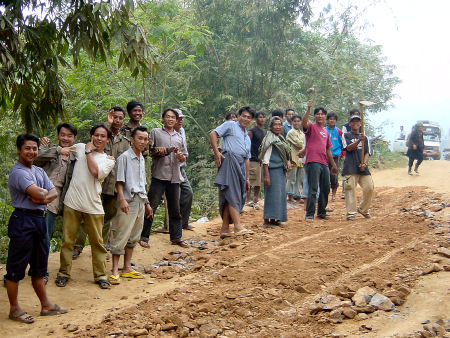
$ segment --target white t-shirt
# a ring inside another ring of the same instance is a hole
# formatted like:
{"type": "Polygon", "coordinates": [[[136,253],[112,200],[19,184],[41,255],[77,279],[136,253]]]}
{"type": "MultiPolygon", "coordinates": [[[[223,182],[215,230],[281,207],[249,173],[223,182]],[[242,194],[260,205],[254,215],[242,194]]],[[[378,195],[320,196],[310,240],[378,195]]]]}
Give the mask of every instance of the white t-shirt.
{"type": "Polygon", "coordinates": [[[77,159],[70,184],[64,200],[64,204],[73,209],[82,212],[92,214],[104,214],[101,198],[102,187],[101,183],[111,171],[114,167],[115,161],[108,159],[106,153],[102,154],[94,151],[92,155],[98,166],[98,178],[93,177],[88,168],[85,152],[85,144],[81,143],[75,144],[76,150],[76,154],[75,155],[77,159]]]}

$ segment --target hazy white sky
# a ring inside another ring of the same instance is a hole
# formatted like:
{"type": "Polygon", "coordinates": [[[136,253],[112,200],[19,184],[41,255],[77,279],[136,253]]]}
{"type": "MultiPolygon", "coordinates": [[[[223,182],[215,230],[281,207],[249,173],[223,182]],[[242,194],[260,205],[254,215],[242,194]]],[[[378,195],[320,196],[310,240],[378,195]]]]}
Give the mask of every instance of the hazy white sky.
{"type": "Polygon", "coordinates": [[[448,38],[450,31],[450,21],[448,17],[450,10],[450,0],[361,0],[357,1],[347,0],[318,0],[314,6],[316,12],[323,4],[329,2],[332,6],[341,8],[347,3],[356,3],[360,9],[365,8],[361,20],[368,22],[367,28],[359,34],[362,39],[372,40],[374,44],[382,45],[384,54],[387,58],[387,63],[395,65],[397,69],[395,73],[403,82],[396,87],[395,92],[398,97],[393,101],[394,107],[385,112],[381,112],[370,118],[375,126],[389,120],[384,130],[387,139],[392,140],[398,133],[400,125],[404,125],[408,131],[417,119],[427,119],[440,122],[444,136],[450,130],[450,87],[448,83],[450,79],[450,45],[448,38]]]}

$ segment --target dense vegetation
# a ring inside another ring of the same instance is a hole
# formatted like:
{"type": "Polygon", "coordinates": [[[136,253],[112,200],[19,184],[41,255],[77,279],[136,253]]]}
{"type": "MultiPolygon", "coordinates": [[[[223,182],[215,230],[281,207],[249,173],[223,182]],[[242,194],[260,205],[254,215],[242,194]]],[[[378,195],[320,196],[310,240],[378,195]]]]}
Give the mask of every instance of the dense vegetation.
{"type": "Polygon", "coordinates": [[[386,64],[381,47],[360,41],[355,32],[357,11],[354,7],[337,14],[327,6],[314,22],[309,0],[175,0],[143,1],[133,5],[133,1],[47,1],[30,0],[0,5],[0,84],[1,88],[0,151],[2,158],[0,166],[0,255],[5,253],[7,242],[6,225],[11,209],[6,176],[16,157],[13,141],[16,135],[26,129],[42,136],[54,137],[57,121],[69,120],[80,128],[78,141],[86,141],[88,126],[105,120],[107,108],[116,105],[125,106],[130,99],[141,100],[145,106],[145,124],[151,127],[158,125],[161,111],[167,107],[179,107],[187,114],[186,125],[190,154],[187,171],[195,193],[194,217],[210,215],[215,211],[217,193],[213,186],[214,167],[207,137],[210,130],[220,122],[227,111],[247,104],[267,112],[275,108],[293,108],[302,113],[306,106],[308,87],[315,87],[315,103],[339,114],[342,125],[348,110],[356,106],[358,101],[364,99],[376,102],[371,108],[372,113],[385,109],[392,98],[394,86],[400,81],[393,75],[394,66],[386,64]]]}

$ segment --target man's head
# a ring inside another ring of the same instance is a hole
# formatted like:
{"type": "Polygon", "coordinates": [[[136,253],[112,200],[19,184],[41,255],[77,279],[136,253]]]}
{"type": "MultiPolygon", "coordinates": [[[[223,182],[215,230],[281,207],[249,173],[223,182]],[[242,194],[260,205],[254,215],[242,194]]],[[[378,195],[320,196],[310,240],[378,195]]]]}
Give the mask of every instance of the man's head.
{"type": "Polygon", "coordinates": [[[358,115],[361,116],[361,114],[359,110],[357,109],[353,109],[349,111],[349,115],[350,117],[354,115],[358,115]]]}
{"type": "Polygon", "coordinates": [[[276,109],[271,112],[272,117],[278,116],[277,117],[281,118],[282,121],[284,119],[284,115],[283,111],[279,109],[276,109]]]}
{"type": "Polygon", "coordinates": [[[287,110],[286,108],[285,115],[287,120],[290,124],[292,122],[292,118],[295,114],[295,112],[292,108],[288,108],[287,110]]]}
{"type": "Polygon", "coordinates": [[[176,123],[179,116],[178,112],[174,109],[170,108],[167,108],[162,114],[162,119],[165,128],[174,128],[176,123]]]}
{"type": "Polygon", "coordinates": [[[101,124],[93,127],[92,127],[90,131],[91,141],[95,147],[97,151],[102,152],[112,135],[111,131],[105,125],[101,124]]]}
{"type": "Polygon", "coordinates": [[[235,112],[236,111],[231,111],[227,113],[225,119],[226,120],[228,121],[229,120],[237,121],[237,116],[235,112]]]}
{"type": "Polygon", "coordinates": [[[255,117],[255,110],[252,108],[248,106],[243,106],[245,107],[241,107],[238,112],[238,120],[241,126],[241,127],[246,128],[254,117],[255,117]]]}
{"type": "Polygon", "coordinates": [[[77,133],[77,129],[75,126],[70,123],[60,123],[57,127],[57,134],[58,142],[59,146],[64,147],[68,147],[72,146],[76,139],[77,133]]]}
{"type": "Polygon", "coordinates": [[[177,110],[178,116],[177,121],[174,127],[175,129],[175,130],[179,131],[183,126],[184,122],[184,118],[185,116],[182,111],[183,110],[178,109],[174,109],[176,112],[177,110]]]}
{"type": "Polygon", "coordinates": [[[142,119],[144,107],[143,106],[140,102],[134,100],[129,102],[128,101],[127,107],[128,108],[126,108],[131,121],[137,123],[142,119]]]}
{"type": "Polygon", "coordinates": [[[324,125],[325,127],[325,123],[327,111],[322,107],[319,107],[314,109],[314,116],[315,122],[323,127],[324,125]]]}
{"type": "Polygon", "coordinates": [[[134,128],[132,132],[131,133],[131,139],[132,145],[134,149],[140,152],[142,152],[147,149],[148,145],[149,138],[148,129],[144,126],[139,126],[135,128],[134,128]]]}
{"type": "Polygon", "coordinates": [[[326,119],[328,127],[331,128],[331,129],[335,127],[338,120],[338,117],[336,113],[332,112],[331,112],[327,114],[326,119]]]}
{"type": "Polygon", "coordinates": [[[259,127],[263,127],[266,121],[266,116],[264,112],[262,111],[257,111],[255,115],[255,118],[256,122],[259,127]]]}
{"type": "Polygon", "coordinates": [[[416,123],[416,126],[415,126],[417,130],[422,132],[423,130],[423,123],[421,122],[416,123]]]}
{"type": "Polygon", "coordinates": [[[17,137],[16,141],[16,145],[19,156],[19,161],[26,166],[31,167],[32,163],[38,155],[38,151],[40,143],[39,139],[36,135],[27,133],[26,134],[22,134],[17,137]]]}
{"type": "Polygon", "coordinates": [[[349,124],[351,128],[352,132],[357,133],[359,133],[359,130],[361,126],[361,118],[360,116],[355,114],[356,115],[351,116],[349,120],[349,124]]]}
{"type": "Polygon", "coordinates": [[[299,130],[301,126],[302,122],[302,120],[301,116],[297,115],[294,115],[291,120],[292,127],[297,130],[299,130]]]}
{"type": "MultiPolygon", "coordinates": [[[[114,110],[113,111],[113,116],[112,114],[113,121],[111,125],[111,129],[114,130],[120,130],[122,127],[124,120],[125,116],[125,112],[124,111],[121,107],[117,106],[114,107],[110,109],[114,110]]],[[[142,118],[142,113],[141,116],[142,118]]]]}

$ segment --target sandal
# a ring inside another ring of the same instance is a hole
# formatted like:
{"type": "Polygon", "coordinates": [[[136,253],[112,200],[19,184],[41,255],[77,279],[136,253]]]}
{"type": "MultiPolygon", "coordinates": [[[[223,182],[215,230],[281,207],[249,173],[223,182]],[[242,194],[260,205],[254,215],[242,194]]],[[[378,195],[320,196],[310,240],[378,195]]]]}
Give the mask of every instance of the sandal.
{"type": "Polygon", "coordinates": [[[220,235],[220,239],[231,238],[229,237],[234,237],[234,233],[232,232],[228,232],[226,233],[221,233],[220,235]]]}
{"type": "Polygon", "coordinates": [[[235,236],[245,235],[249,234],[247,235],[251,235],[255,233],[251,230],[245,228],[237,232],[235,232],[235,236]]]}
{"type": "Polygon", "coordinates": [[[80,255],[82,252],[83,251],[77,248],[74,248],[72,255],[72,260],[76,260],[80,255]]]}
{"type": "Polygon", "coordinates": [[[11,320],[23,323],[30,324],[34,322],[34,317],[28,314],[24,311],[19,314],[20,315],[15,315],[9,314],[9,319],[11,319],[11,320]]]}
{"type": "Polygon", "coordinates": [[[139,244],[143,247],[146,248],[150,248],[150,244],[149,243],[142,240],[138,242],[140,243],[139,244]]]}
{"type": "Polygon", "coordinates": [[[99,279],[101,280],[96,281],[96,285],[97,283],[101,289],[110,289],[111,285],[108,280],[103,279],[99,279]]]}
{"type": "Polygon", "coordinates": [[[67,284],[69,278],[65,276],[57,276],[55,280],[55,282],[56,286],[61,287],[65,287],[67,284]]]}
{"type": "Polygon", "coordinates": [[[172,245],[177,245],[181,247],[185,247],[183,248],[189,247],[189,245],[186,241],[182,240],[177,240],[179,241],[172,241],[172,245]]]}
{"type": "Polygon", "coordinates": [[[111,285],[119,285],[120,283],[120,278],[119,274],[117,275],[113,275],[112,273],[109,277],[109,281],[111,285]]]}
{"type": "Polygon", "coordinates": [[[120,274],[121,277],[135,279],[142,279],[144,278],[142,274],[139,272],[134,270],[132,271],[120,274]]]}
{"type": "Polygon", "coordinates": [[[53,309],[45,312],[43,311],[40,312],[40,316],[52,316],[60,314],[64,314],[68,312],[68,310],[60,307],[59,305],[55,304],[53,309]]]}

